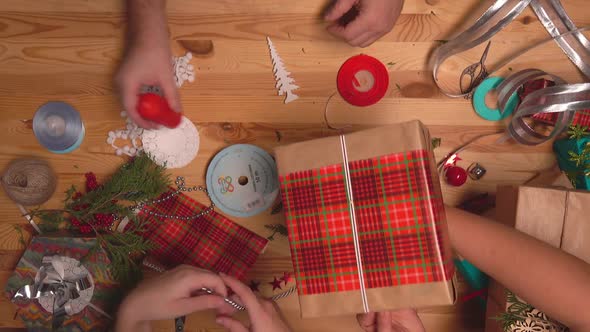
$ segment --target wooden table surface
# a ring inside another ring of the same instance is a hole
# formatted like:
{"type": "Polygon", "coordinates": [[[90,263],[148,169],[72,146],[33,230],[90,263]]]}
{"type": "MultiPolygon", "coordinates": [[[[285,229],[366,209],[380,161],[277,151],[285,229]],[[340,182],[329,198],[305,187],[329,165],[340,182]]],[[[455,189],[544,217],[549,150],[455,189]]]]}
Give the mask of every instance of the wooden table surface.
{"type": "MultiPolygon", "coordinates": [[[[353,130],[419,118],[428,126],[433,136],[442,138],[442,146],[435,151],[439,158],[460,144],[479,134],[493,132],[505,127],[505,123],[485,122],[474,113],[469,101],[444,97],[434,86],[427,63],[429,54],[473,13],[481,13],[480,0],[451,0],[443,1],[407,0],[402,14],[393,31],[366,49],[353,48],[331,37],[318,17],[324,2],[317,0],[169,0],[168,7],[171,44],[176,55],[184,54],[177,40],[213,40],[214,56],[193,59],[197,80],[180,88],[185,114],[198,126],[201,139],[199,155],[188,167],[170,172],[175,175],[184,175],[192,184],[203,184],[206,167],[211,157],[223,147],[237,143],[252,143],[270,151],[278,145],[335,134],[323,122],[325,102],[335,91],[335,78],[340,65],[348,58],[361,52],[374,56],[387,65],[391,82],[386,97],[376,105],[360,109],[349,106],[337,94],[330,103],[330,121],[338,125],[353,124],[353,130]],[[270,36],[300,88],[300,99],[288,105],[276,93],[265,36],[270,36]]],[[[84,172],[93,171],[102,179],[124,162],[105,142],[108,131],[125,126],[119,115],[121,108],[111,81],[123,50],[125,23],[123,0],[2,0],[0,8],[0,170],[15,158],[32,156],[48,160],[59,175],[58,191],[46,206],[60,206],[63,191],[72,184],[82,184],[84,172]],[[32,118],[39,105],[51,100],[65,100],[81,111],[87,133],[81,148],[67,155],[52,154],[43,149],[34,138],[30,124],[22,121],[32,118]]],[[[483,139],[462,155],[464,167],[476,160],[487,168],[488,173],[480,182],[470,181],[461,188],[451,188],[443,183],[445,202],[452,205],[480,192],[493,192],[498,184],[522,183],[555,163],[550,144],[534,147],[495,143],[497,136],[483,139]]],[[[13,226],[26,223],[15,206],[3,192],[0,196],[0,284],[5,285],[24,249],[13,226]]],[[[547,34],[530,9],[494,38],[488,59],[490,65],[519,48],[545,38],[547,34]]],[[[428,331],[482,331],[484,324],[483,312],[472,303],[460,303],[455,306],[420,311],[428,331]]],[[[572,82],[582,78],[554,43],[549,43],[530,52],[500,70],[500,74],[535,67],[557,74],[572,82]]],[[[296,331],[358,331],[354,317],[300,320],[296,295],[278,302],[296,331]]],[[[252,269],[251,278],[265,281],[292,269],[287,239],[278,237],[252,269]]],[[[264,236],[269,235],[264,224],[285,222],[282,215],[271,216],[268,212],[252,218],[234,220],[264,236]]],[[[579,27],[590,23],[590,9],[584,0],[565,1],[566,8],[579,27]]],[[[452,59],[443,71],[454,79],[465,66],[478,60],[483,48],[452,59]]],[[[187,331],[220,331],[209,313],[189,316],[187,331]]],[[[14,318],[15,308],[5,297],[0,297],[0,327],[21,327],[22,323],[14,318]]],[[[172,331],[172,320],[154,324],[157,331],[172,331]]],[[[469,289],[461,281],[459,288],[462,295],[469,289]]],[[[263,293],[271,294],[267,283],[262,289],[263,293]]]]}

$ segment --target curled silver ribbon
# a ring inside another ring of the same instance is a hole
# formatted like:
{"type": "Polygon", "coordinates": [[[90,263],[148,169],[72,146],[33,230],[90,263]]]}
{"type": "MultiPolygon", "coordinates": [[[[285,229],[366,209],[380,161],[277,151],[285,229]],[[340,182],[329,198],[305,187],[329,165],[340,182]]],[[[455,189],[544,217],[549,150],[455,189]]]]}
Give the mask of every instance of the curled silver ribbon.
{"type": "Polygon", "coordinates": [[[65,268],[64,263],[60,256],[46,256],[42,258],[42,264],[37,273],[33,284],[22,286],[15,294],[12,299],[13,302],[29,301],[46,297],[53,297],[53,316],[52,326],[54,330],[60,327],[64,320],[66,315],[73,315],[74,311],[70,304],[70,300],[79,298],[81,291],[88,289],[92,287],[92,283],[86,274],[77,275],[73,277],[66,277],[65,268]]]}
{"type": "Polygon", "coordinates": [[[550,77],[557,85],[535,91],[526,96],[517,109],[508,128],[509,135],[519,143],[527,145],[536,145],[546,142],[566,130],[573,119],[576,111],[590,109],[590,83],[568,84],[561,78],[537,69],[528,69],[516,73],[505,79],[497,88],[499,109],[503,112],[510,98],[521,86],[530,81],[545,76],[550,77]],[[549,135],[544,135],[534,130],[525,120],[528,116],[545,113],[557,113],[557,119],[554,127],[549,135]]]}
{"type": "Polygon", "coordinates": [[[459,94],[451,93],[439,85],[438,72],[442,64],[450,57],[468,50],[481,44],[490,39],[521,14],[524,9],[530,5],[541,22],[552,37],[524,50],[506,60],[497,68],[500,68],[516,57],[521,55],[533,48],[554,39],[563,51],[585,76],[590,78],[590,43],[582,33],[587,27],[578,29],[565,11],[559,0],[497,0],[491,7],[487,9],[481,17],[469,28],[435,50],[431,59],[431,66],[433,70],[433,79],[443,94],[453,98],[466,97],[472,91],[464,91],[459,94]]]}

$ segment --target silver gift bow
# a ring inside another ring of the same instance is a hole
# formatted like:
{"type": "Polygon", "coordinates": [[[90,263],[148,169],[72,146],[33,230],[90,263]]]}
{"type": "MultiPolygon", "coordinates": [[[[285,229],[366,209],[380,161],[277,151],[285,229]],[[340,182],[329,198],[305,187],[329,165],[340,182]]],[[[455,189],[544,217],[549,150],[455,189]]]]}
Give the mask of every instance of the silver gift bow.
{"type": "Polygon", "coordinates": [[[33,284],[21,287],[15,294],[12,299],[13,302],[28,301],[45,297],[53,297],[53,316],[52,326],[54,330],[58,328],[64,322],[65,316],[75,314],[69,302],[70,300],[79,298],[81,291],[91,288],[92,284],[87,274],[78,275],[74,277],[65,278],[65,268],[64,263],[60,256],[45,256],[42,260],[42,264],[37,273],[33,284]]]}
{"type": "MultiPolygon", "coordinates": [[[[449,97],[467,97],[471,91],[465,91],[459,94],[449,92],[439,85],[438,72],[442,64],[450,57],[475,47],[489,40],[522,13],[525,8],[530,5],[541,22],[551,36],[551,38],[534,46],[537,46],[554,39],[564,52],[586,77],[590,78],[590,42],[582,33],[586,28],[577,28],[565,11],[559,0],[497,0],[472,26],[435,50],[431,59],[434,81],[442,92],[449,97]]],[[[531,48],[528,48],[516,56],[523,54],[531,48]]]]}

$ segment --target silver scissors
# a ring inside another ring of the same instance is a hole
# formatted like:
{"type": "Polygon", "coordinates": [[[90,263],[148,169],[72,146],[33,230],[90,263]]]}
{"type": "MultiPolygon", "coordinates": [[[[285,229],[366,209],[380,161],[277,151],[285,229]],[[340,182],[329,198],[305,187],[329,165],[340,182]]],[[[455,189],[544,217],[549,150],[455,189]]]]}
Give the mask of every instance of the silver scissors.
{"type": "Polygon", "coordinates": [[[469,94],[466,98],[470,99],[473,91],[489,74],[485,66],[485,62],[487,58],[489,50],[491,45],[491,41],[489,41],[482,55],[481,59],[477,62],[465,68],[462,73],[460,79],[460,86],[462,94],[469,94]],[[466,89],[464,86],[464,77],[469,75],[469,84],[466,89]]]}

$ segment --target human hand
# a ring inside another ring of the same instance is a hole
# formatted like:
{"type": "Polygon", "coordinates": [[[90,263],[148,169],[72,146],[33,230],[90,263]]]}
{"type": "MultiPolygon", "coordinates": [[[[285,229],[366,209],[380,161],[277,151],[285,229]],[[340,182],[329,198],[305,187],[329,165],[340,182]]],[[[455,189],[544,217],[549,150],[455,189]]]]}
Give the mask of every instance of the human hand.
{"type": "MultiPolygon", "coordinates": [[[[138,37],[133,40],[115,77],[115,81],[124,108],[128,115],[138,126],[149,129],[158,128],[159,125],[140,116],[137,111],[138,96],[143,86],[158,86],[172,109],[177,112],[181,112],[181,108],[180,99],[173,75],[172,55],[169,45],[167,32],[161,31],[164,27],[155,32],[151,33],[149,37],[138,37]]],[[[146,32],[141,32],[141,34],[146,34],[146,32]]]]}
{"type": "Polygon", "coordinates": [[[400,14],[403,6],[404,0],[336,0],[325,16],[325,20],[332,23],[326,28],[330,33],[347,41],[351,46],[364,47],[368,46],[387,33],[392,29],[400,14]],[[351,22],[341,22],[341,19],[348,20],[343,16],[349,12],[353,7],[357,7],[358,15],[353,18],[351,22]]]}
{"type": "Polygon", "coordinates": [[[423,325],[415,310],[411,309],[406,309],[404,310],[400,310],[388,312],[373,313],[361,314],[357,315],[357,319],[363,331],[368,332],[426,332],[423,325]]]}
{"type": "Polygon", "coordinates": [[[119,309],[117,327],[116,331],[124,331],[143,330],[131,326],[139,326],[153,320],[169,319],[208,309],[215,309],[223,313],[231,313],[231,308],[225,302],[223,297],[227,297],[227,289],[222,279],[212,272],[185,265],[182,265],[157,277],[143,282],[125,298],[119,309]],[[212,289],[217,295],[204,295],[194,296],[202,287],[212,289]]]}
{"type": "Polygon", "coordinates": [[[289,332],[291,331],[284,321],[273,302],[257,298],[250,288],[234,278],[220,273],[222,279],[228,287],[232,289],[239,300],[246,308],[250,321],[250,327],[246,328],[241,322],[232,318],[222,315],[218,316],[216,322],[232,332],[289,332]]]}

